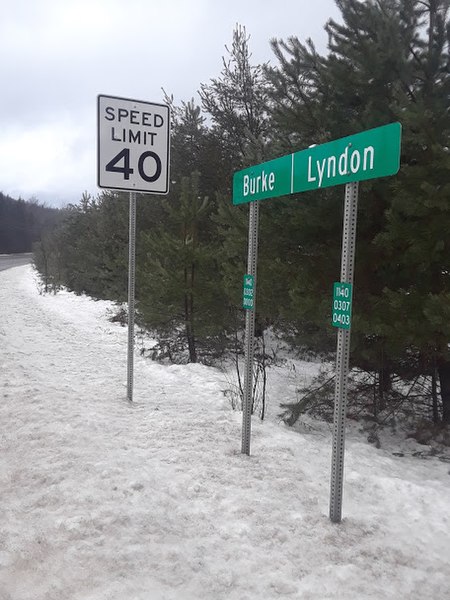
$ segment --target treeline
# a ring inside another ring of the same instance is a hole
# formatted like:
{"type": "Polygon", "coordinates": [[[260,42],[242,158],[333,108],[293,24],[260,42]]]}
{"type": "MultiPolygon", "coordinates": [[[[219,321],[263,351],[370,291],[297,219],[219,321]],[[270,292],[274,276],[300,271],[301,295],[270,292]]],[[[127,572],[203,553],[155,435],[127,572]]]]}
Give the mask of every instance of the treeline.
{"type": "MultiPolygon", "coordinates": [[[[330,21],[325,26],[329,38],[328,53],[321,56],[310,39],[305,44],[295,37],[271,42],[277,65],[252,65],[247,32],[238,25],[218,77],[199,87],[200,105],[192,101],[173,106],[171,189],[167,197],[138,196],[137,295],[140,319],[159,336],[155,355],[204,361],[238,345],[242,329],[241,284],[246,268],[248,208],[231,206],[232,173],[252,164],[395,121],[403,126],[401,169],[398,176],[361,183],[360,190],[352,333],[351,364],[364,374],[357,394],[375,418],[413,395],[423,395],[427,417],[450,424],[450,151],[450,32],[447,0],[396,0],[336,0],[342,15],[341,23],[330,21]]],[[[343,191],[341,186],[261,203],[258,273],[257,329],[260,336],[270,328],[295,348],[331,359],[335,350],[335,331],[331,326],[331,284],[339,278],[343,191]]],[[[71,207],[61,228],[42,241],[35,258],[48,283],[103,298],[126,299],[128,194],[102,193],[96,198],[84,197],[79,205],[71,207]]],[[[316,395],[309,391],[297,407],[287,407],[287,419],[292,422],[316,395]]]]}
{"type": "Polygon", "coordinates": [[[39,240],[43,232],[53,227],[57,221],[59,210],[45,206],[36,201],[25,201],[21,199],[16,200],[0,192],[0,253],[10,254],[13,253],[24,253],[32,251],[33,244],[39,240]]]}

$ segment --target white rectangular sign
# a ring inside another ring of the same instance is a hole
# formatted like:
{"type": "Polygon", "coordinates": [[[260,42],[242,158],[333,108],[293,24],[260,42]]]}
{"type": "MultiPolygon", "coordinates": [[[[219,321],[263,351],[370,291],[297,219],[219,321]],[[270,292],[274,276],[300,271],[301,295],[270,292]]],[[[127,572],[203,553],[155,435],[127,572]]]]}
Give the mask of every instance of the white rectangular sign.
{"type": "Polygon", "coordinates": [[[98,146],[97,150],[98,162],[98,187],[105,188],[159,194],[167,194],[169,190],[170,121],[170,111],[167,105],[103,95],[98,95],[98,146]]]}

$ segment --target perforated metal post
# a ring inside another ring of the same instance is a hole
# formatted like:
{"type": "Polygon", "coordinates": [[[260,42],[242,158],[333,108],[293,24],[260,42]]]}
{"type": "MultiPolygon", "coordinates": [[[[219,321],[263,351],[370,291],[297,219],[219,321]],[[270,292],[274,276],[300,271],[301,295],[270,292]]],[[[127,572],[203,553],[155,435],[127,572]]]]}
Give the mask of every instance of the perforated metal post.
{"type": "Polygon", "coordinates": [[[243,405],[242,444],[242,453],[250,455],[251,419],[251,414],[253,399],[253,371],[254,349],[255,316],[256,304],[256,287],[258,240],[259,202],[255,201],[250,203],[249,215],[248,256],[247,274],[254,276],[253,308],[246,311],[245,348],[244,398],[243,405]]]}
{"type": "MultiPolygon", "coordinates": [[[[345,442],[345,423],[347,399],[347,391],[350,345],[350,330],[339,329],[338,334],[336,364],[336,374],[332,457],[330,503],[330,518],[332,522],[339,523],[342,518],[342,504],[345,442]]],[[[357,217],[358,183],[348,183],[345,189],[345,200],[343,226],[341,269],[341,283],[353,283],[357,217]]]]}
{"type": "Polygon", "coordinates": [[[129,259],[128,282],[128,345],[127,368],[127,398],[129,402],[133,402],[133,381],[134,359],[134,329],[135,307],[135,254],[136,222],[136,192],[130,192],[129,221],[129,259]]]}

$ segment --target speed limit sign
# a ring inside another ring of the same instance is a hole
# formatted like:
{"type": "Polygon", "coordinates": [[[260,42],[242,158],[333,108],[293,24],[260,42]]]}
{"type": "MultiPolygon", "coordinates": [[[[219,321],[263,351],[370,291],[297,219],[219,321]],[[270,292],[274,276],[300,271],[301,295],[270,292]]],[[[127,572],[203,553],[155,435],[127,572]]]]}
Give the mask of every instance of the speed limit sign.
{"type": "Polygon", "coordinates": [[[170,111],[167,105],[103,95],[99,95],[97,104],[98,140],[97,154],[98,158],[98,186],[102,188],[159,194],[167,194],[169,190],[170,117],[170,111]]]}

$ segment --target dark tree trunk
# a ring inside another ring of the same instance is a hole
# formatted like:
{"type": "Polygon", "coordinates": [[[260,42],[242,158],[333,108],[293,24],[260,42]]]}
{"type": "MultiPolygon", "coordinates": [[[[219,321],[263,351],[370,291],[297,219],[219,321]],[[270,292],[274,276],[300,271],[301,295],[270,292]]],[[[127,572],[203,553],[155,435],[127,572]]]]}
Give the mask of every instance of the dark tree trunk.
{"type": "Polygon", "coordinates": [[[438,370],[441,392],[442,405],[443,409],[442,414],[442,422],[446,424],[450,424],[450,361],[445,361],[438,366],[438,370]]]}
{"type": "Polygon", "coordinates": [[[193,294],[194,270],[194,265],[191,265],[190,274],[187,268],[185,270],[185,288],[191,290],[185,292],[184,301],[185,299],[185,320],[186,334],[188,346],[189,358],[189,362],[196,363],[197,361],[196,347],[193,321],[194,317],[194,303],[193,294]]]}
{"type": "Polygon", "coordinates": [[[391,371],[389,365],[386,364],[384,360],[384,352],[382,348],[381,363],[377,373],[377,379],[375,383],[374,389],[373,408],[374,418],[377,419],[380,412],[386,408],[387,402],[387,397],[392,390],[391,371]]]}
{"type": "Polygon", "coordinates": [[[438,424],[440,419],[439,418],[439,406],[438,402],[437,381],[438,374],[436,368],[433,368],[431,383],[432,401],[433,424],[438,424]]]}
{"type": "Polygon", "coordinates": [[[378,374],[378,407],[380,411],[383,411],[386,407],[387,402],[386,397],[390,393],[392,389],[391,372],[389,367],[383,365],[383,367],[379,369],[378,374]]]}
{"type": "Polygon", "coordinates": [[[189,362],[194,363],[198,362],[197,361],[196,348],[194,335],[192,329],[191,323],[187,322],[189,323],[186,323],[186,332],[188,344],[189,358],[189,362]]]}

